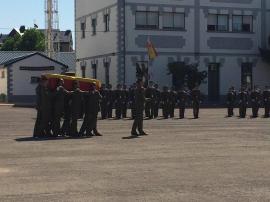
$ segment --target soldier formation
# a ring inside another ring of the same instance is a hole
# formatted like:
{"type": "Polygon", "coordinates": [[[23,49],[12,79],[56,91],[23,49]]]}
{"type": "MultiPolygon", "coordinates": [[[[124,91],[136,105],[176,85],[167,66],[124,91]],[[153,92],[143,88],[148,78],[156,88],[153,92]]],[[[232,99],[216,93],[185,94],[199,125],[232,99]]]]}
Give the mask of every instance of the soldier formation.
{"type": "Polygon", "coordinates": [[[150,81],[148,87],[143,88],[143,82],[139,80],[128,88],[126,85],[117,85],[114,91],[111,85],[106,86],[103,84],[98,92],[94,83],[92,84],[88,91],[84,91],[80,90],[79,82],[74,81],[72,91],[69,91],[64,88],[64,79],[58,79],[57,85],[55,90],[51,90],[48,86],[48,79],[42,75],[39,84],[36,89],[37,101],[37,117],[33,136],[37,138],[65,136],[77,137],[90,136],[102,136],[97,130],[97,121],[98,113],[101,112],[101,119],[126,119],[128,109],[131,109],[131,117],[134,121],[133,127],[131,133],[133,136],[146,134],[143,130],[143,122],[144,116],[148,119],[154,119],[158,118],[160,109],[162,110],[162,115],[164,119],[175,118],[175,109],[179,108],[179,119],[185,118],[185,110],[188,105],[190,98],[194,113],[194,118],[199,118],[199,109],[201,101],[201,94],[199,90],[195,89],[190,92],[184,89],[177,91],[164,86],[162,91],[159,90],[159,86],[150,81]],[[83,123],[79,131],[78,129],[78,120],[83,118],[83,123]]]}
{"type": "Polygon", "coordinates": [[[239,117],[244,119],[247,115],[247,108],[251,106],[252,112],[252,117],[256,119],[259,115],[259,110],[262,106],[264,109],[264,116],[265,118],[269,118],[270,108],[270,89],[267,85],[263,91],[261,91],[258,87],[254,87],[252,90],[248,90],[244,87],[243,87],[239,90],[238,95],[234,87],[231,87],[228,91],[227,95],[227,99],[228,117],[230,117],[234,116],[234,108],[237,107],[239,108],[239,117]]]}

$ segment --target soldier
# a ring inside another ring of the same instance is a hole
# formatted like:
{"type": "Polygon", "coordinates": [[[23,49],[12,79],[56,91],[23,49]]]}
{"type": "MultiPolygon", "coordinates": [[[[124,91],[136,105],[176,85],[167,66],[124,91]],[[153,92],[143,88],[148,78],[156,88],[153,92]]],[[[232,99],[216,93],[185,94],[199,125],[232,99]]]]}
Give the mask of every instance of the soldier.
{"type": "Polygon", "coordinates": [[[108,89],[107,94],[108,98],[107,99],[107,114],[108,112],[107,118],[112,118],[112,114],[114,101],[114,94],[112,90],[112,86],[110,83],[107,88],[108,89]]]}
{"type": "Polygon", "coordinates": [[[114,98],[115,114],[115,118],[117,119],[121,119],[121,115],[122,103],[122,87],[120,83],[119,85],[118,83],[117,88],[114,92],[114,98]]]}
{"type": "Polygon", "coordinates": [[[43,89],[47,84],[47,78],[43,76],[42,76],[39,81],[39,83],[37,87],[36,88],[36,102],[37,116],[34,128],[33,136],[34,138],[38,138],[45,135],[43,133],[40,126],[41,122],[41,115],[42,107],[41,109],[42,99],[42,93],[41,93],[43,89]]]}
{"type": "Polygon", "coordinates": [[[154,118],[157,118],[159,114],[159,109],[161,96],[161,92],[160,92],[158,84],[155,84],[154,87],[153,97],[154,103],[153,101],[154,108],[153,112],[154,114],[154,118]]]}
{"type": "Polygon", "coordinates": [[[191,93],[191,97],[192,101],[193,111],[194,119],[198,119],[199,117],[199,113],[201,101],[201,94],[199,89],[197,88],[199,87],[195,87],[192,91],[191,93]]]}
{"type": "Polygon", "coordinates": [[[253,118],[257,118],[258,117],[258,113],[260,106],[261,94],[259,89],[255,87],[254,88],[251,92],[250,96],[251,102],[252,112],[252,116],[253,118]]]}
{"type": "Polygon", "coordinates": [[[100,103],[101,111],[101,117],[103,120],[107,118],[108,116],[107,108],[108,106],[108,92],[106,88],[106,85],[104,84],[102,84],[100,91],[100,93],[102,97],[101,104],[100,103]]]}
{"type": "Polygon", "coordinates": [[[53,111],[53,122],[52,126],[53,134],[55,137],[59,136],[61,133],[61,117],[63,116],[64,112],[65,97],[70,93],[62,86],[64,85],[64,81],[63,79],[59,79],[57,85],[57,87],[54,94],[53,111]]]}
{"type": "Polygon", "coordinates": [[[270,108],[270,91],[268,86],[266,86],[263,92],[263,101],[265,112],[264,116],[265,118],[269,118],[270,108]]]}
{"type": "Polygon", "coordinates": [[[180,90],[179,90],[177,95],[178,99],[177,98],[178,102],[179,112],[179,117],[180,119],[184,119],[185,117],[185,110],[188,96],[188,92],[183,88],[180,90]]]}
{"type": "Polygon", "coordinates": [[[236,98],[236,92],[234,88],[235,87],[231,87],[228,92],[227,95],[227,103],[228,113],[228,117],[232,117],[234,114],[234,109],[236,98]]]}
{"type": "Polygon", "coordinates": [[[40,89],[39,87],[40,92],[38,92],[39,96],[39,101],[38,107],[40,111],[40,129],[37,130],[40,131],[40,135],[39,136],[47,137],[52,136],[51,131],[51,121],[50,123],[52,116],[52,93],[48,87],[48,80],[46,77],[42,77],[42,85],[40,89]]]}
{"type": "Polygon", "coordinates": [[[131,119],[134,119],[135,117],[135,84],[134,84],[130,86],[129,91],[129,105],[131,109],[131,119]]]}
{"type": "Polygon", "coordinates": [[[244,87],[242,87],[239,93],[239,114],[240,118],[245,118],[246,116],[246,112],[248,104],[248,92],[246,91],[244,87]]]}
{"type": "Polygon", "coordinates": [[[147,101],[145,105],[145,115],[148,119],[152,119],[154,114],[153,113],[153,100],[154,102],[153,97],[153,83],[154,82],[150,81],[148,86],[145,91],[145,96],[147,99],[147,101]]]}
{"type": "Polygon", "coordinates": [[[169,115],[169,103],[170,105],[169,94],[168,87],[164,86],[163,88],[163,92],[161,92],[161,96],[162,110],[164,119],[168,119],[169,115]]]}
{"type": "Polygon", "coordinates": [[[175,110],[177,95],[176,90],[175,92],[174,88],[173,86],[169,92],[169,112],[170,118],[174,118],[175,110]]]}
{"type": "Polygon", "coordinates": [[[129,98],[129,93],[127,89],[127,87],[128,86],[124,85],[123,86],[121,94],[122,93],[121,99],[122,97],[121,113],[122,111],[122,118],[127,118],[127,113],[129,98]]]}
{"type": "Polygon", "coordinates": [[[71,122],[70,131],[70,135],[74,137],[78,136],[77,122],[80,117],[82,108],[83,100],[83,91],[80,90],[79,86],[79,82],[75,81],[74,80],[73,86],[73,90],[71,93],[71,122]]]}
{"type": "Polygon", "coordinates": [[[134,122],[132,128],[131,134],[133,137],[137,137],[140,135],[148,135],[144,132],[143,127],[143,114],[145,102],[146,100],[145,95],[145,91],[143,87],[143,82],[140,80],[138,80],[137,83],[137,87],[135,91],[135,117],[134,122]],[[138,131],[139,133],[136,132],[138,131]]]}
{"type": "Polygon", "coordinates": [[[98,132],[97,127],[97,118],[100,106],[100,101],[102,100],[102,96],[100,94],[96,89],[96,86],[93,82],[90,87],[89,92],[85,93],[85,106],[86,110],[84,120],[79,133],[81,137],[82,136],[85,135],[85,131],[87,136],[94,136],[92,135],[99,136],[103,136],[98,132]]]}
{"type": "Polygon", "coordinates": [[[69,136],[70,134],[71,117],[71,94],[67,94],[69,95],[65,95],[64,104],[64,119],[61,130],[61,135],[64,136],[69,136]]]}

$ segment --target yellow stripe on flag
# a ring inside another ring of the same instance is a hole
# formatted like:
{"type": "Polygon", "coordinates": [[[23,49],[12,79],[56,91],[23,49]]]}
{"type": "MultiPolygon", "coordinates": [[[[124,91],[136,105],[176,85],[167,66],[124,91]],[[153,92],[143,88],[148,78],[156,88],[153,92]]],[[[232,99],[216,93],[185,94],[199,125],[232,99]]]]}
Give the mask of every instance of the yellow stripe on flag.
{"type": "Polygon", "coordinates": [[[150,60],[151,60],[155,59],[158,55],[156,50],[153,44],[150,40],[151,39],[148,39],[147,44],[148,55],[150,60]]]}

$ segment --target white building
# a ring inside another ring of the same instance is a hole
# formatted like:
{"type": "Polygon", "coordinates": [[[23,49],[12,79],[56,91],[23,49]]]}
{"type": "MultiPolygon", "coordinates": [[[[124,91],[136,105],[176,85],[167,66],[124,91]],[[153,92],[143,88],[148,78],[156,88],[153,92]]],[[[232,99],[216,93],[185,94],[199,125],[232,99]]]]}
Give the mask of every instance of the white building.
{"type": "Polygon", "coordinates": [[[148,63],[151,79],[161,85],[172,85],[172,77],[168,75],[167,64],[173,61],[184,61],[190,63],[199,63],[199,68],[208,72],[208,79],[201,87],[202,92],[208,96],[209,100],[216,101],[226,94],[228,87],[233,86],[239,88],[243,85],[258,85],[262,87],[270,84],[270,66],[262,62],[258,47],[269,48],[268,39],[270,35],[270,0],[264,0],[101,0],[97,1],[81,0],[75,0],[76,30],[76,56],[77,60],[76,69],[77,74],[83,76],[91,76],[99,79],[106,83],[116,84],[121,83],[131,84],[135,81],[136,63],[148,63]],[[146,44],[148,36],[156,47],[159,55],[153,62],[148,62],[146,44]]]}
{"type": "MultiPolygon", "coordinates": [[[[59,74],[67,70],[68,66],[62,63],[47,57],[43,54],[36,52],[35,53],[31,53],[27,54],[21,52],[22,56],[9,58],[7,57],[13,54],[6,54],[5,53],[6,57],[0,57],[2,61],[0,64],[0,94],[6,94],[9,102],[17,104],[34,104],[36,99],[36,94],[35,90],[37,86],[38,82],[38,78],[43,74],[59,74]]],[[[1,53],[0,56],[4,56],[1,53]]]]}

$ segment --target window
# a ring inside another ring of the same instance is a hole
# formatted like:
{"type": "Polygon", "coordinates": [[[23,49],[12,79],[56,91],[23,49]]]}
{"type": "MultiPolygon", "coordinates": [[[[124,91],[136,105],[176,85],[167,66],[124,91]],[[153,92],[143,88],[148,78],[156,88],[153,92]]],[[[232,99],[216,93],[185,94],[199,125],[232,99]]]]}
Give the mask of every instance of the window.
{"type": "Polygon", "coordinates": [[[184,29],[185,27],[185,14],[183,13],[174,13],[166,12],[164,13],[163,14],[163,28],[166,29],[184,29]]]}
{"type": "Polygon", "coordinates": [[[105,14],[107,15],[104,15],[105,28],[105,32],[108,32],[109,30],[109,26],[110,18],[109,14],[105,14]]]}
{"type": "Polygon", "coordinates": [[[31,81],[30,82],[31,84],[35,84],[39,83],[40,79],[40,77],[31,77],[31,81]]]}
{"type": "Polygon", "coordinates": [[[234,15],[233,18],[233,31],[236,32],[252,32],[253,30],[253,16],[234,15]]]}
{"type": "Polygon", "coordinates": [[[92,64],[92,68],[93,76],[94,79],[97,79],[97,64],[92,64]]]}
{"type": "Polygon", "coordinates": [[[86,23],[81,23],[81,31],[82,33],[81,38],[85,38],[85,35],[86,23]]]}
{"type": "Polygon", "coordinates": [[[253,85],[253,74],[252,63],[242,63],[241,72],[241,83],[243,87],[246,87],[251,89],[253,85]]]}
{"type": "Polygon", "coordinates": [[[5,73],[4,69],[1,73],[1,78],[4,79],[5,77],[5,73]]]}
{"type": "Polygon", "coordinates": [[[217,14],[209,14],[208,17],[208,23],[207,30],[210,31],[229,31],[229,15],[217,14]]]}
{"type": "Polygon", "coordinates": [[[159,27],[159,14],[158,12],[144,11],[137,11],[136,14],[136,28],[149,29],[158,29],[159,27]]]}
{"type": "Polygon", "coordinates": [[[92,23],[92,35],[96,35],[97,19],[95,18],[93,18],[92,21],[91,25],[92,23]]]}

